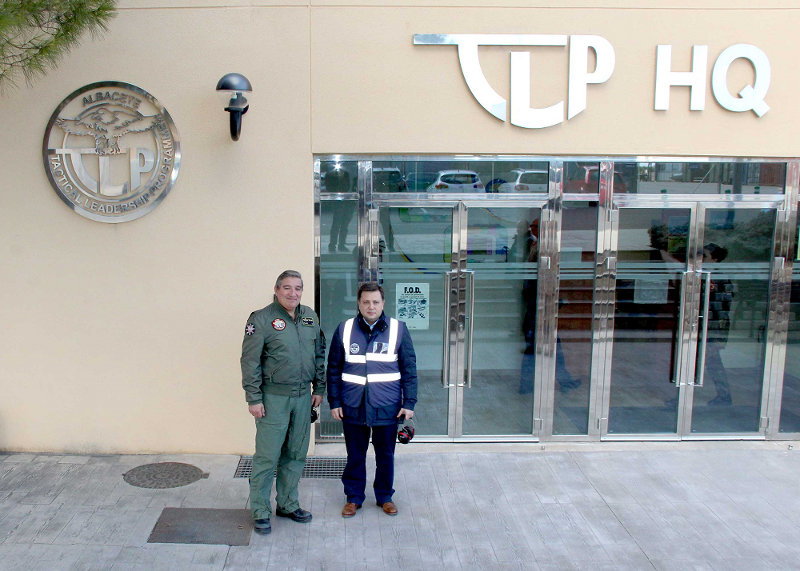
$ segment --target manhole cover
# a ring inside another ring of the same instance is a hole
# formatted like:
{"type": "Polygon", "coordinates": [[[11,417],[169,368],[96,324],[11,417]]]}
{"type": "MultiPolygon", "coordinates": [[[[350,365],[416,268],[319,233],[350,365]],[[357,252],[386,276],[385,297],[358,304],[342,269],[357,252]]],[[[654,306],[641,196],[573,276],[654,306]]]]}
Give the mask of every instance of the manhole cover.
{"type": "Polygon", "coordinates": [[[143,488],[162,489],[180,487],[190,484],[202,478],[207,478],[209,474],[204,472],[195,466],[183,463],[171,462],[164,462],[139,466],[123,474],[124,480],[131,485],[143,488]]]}

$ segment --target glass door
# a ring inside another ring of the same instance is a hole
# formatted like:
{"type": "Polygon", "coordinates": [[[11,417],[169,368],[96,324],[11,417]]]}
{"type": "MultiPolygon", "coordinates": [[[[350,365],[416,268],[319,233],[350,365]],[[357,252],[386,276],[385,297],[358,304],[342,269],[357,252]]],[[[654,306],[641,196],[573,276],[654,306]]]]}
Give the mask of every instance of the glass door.
{"type": "Polygon", "coordinates": [[[536,366],[544,347],[538,346],[543,337],[543,320],[548,309],[540,283],[540,258],[549,222],[543,222],[541,200],[538,206],[503,206],[471,203],[469,207],[461,206],[463,230],[457,238],[459,259],[453,270],[464,277],[464,290],[466,326],[463,351],[451,351],[451,358],[460,361],[450,368],[456,391],[456,413],[455,436],[475,437],[484,436],[530,437],[541,428],[541,415],[534,413],[535,404],[539,404],[543,370],[536,366]],[[462,383],[460,372],[461,368],[467,370],[462,383]]]}
{"type": "Polygon", "coordinates": [[[616,275],[610,386],[605,428],[606,434],[678,434],[680,391],[690,357],[685,348],[693,341],[696,322],[692,320],[691,306],[693,285],[689,255],[694,237],[691,233],[694,212],[693,208],[626,207],[614,212],[616,244],[616,275]]]}
{"type": "Polygon", "coordinates": [[[615,308],[613,327],[613,349],[605,436],[620,434],[645,434],[686,438],[703,434],[732,434],[765,433],[762,415],[769,321],[770,288],[774,251],[773,239],[777,212],[775,205],[744,203],[726,205],[697,203],[667,207],[629,202],[615,212],[616,259],[615,308]]]}
{"type": "Polygon", "coordinates": [[[386,292],[386,312],[408,323],[418,356],[419,394],[416,416],[418,434],[436,438],[532,438],[536,430],[534,407],[543,371],[537,365],[537,354],[544,350],[537,345],[543,305],[539,283],[540,243],[543,237],[542,200],[521,205],[435,201],[402,203],[397,199],[390,202],[376,201],[377,211],[372,217],[379,245],[379,276],[386,292]],[[389,231],[392,237],[391,249],[386,241],[389,231]]]}
{"type": "Polygon", "coordinates": [[[697,213],[700,221],[697,272],[700,278],[697,360],[693,382],[690,387],[693,394],[690,433],[736,433],[763,432],[762,405],[769,319],[770,289],[774,246],[773,241],[777,212],[775,208],[717,208],[700,205],[697,213]]]}
{"type": "Polygon", "coordinates": [[[416,431],[422,437],[444,438],[452,432],[455,389],[451,387],[447,365],[443,357],[449,350],[447,309],[452,263],[452,246],[455,220],[453,205],[439,203],[420,206],[377,203],[377,209],[370,211],[372,234],[377,245],[377,273],[368,279],[381,279],[385,294],[385,313],[405,322],[411,333],[417,358],[418,382],[418,403],[415,409],[416,431]]]}

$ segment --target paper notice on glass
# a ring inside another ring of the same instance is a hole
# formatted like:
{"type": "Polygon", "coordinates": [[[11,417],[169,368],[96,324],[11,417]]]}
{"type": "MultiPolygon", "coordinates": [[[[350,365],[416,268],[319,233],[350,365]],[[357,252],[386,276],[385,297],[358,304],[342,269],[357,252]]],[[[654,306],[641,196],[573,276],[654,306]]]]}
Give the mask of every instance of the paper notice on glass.
{"type": "Polygon", "coordinates": [[[635,280],[634,297],[634,303],[641,304],[666,304],[668,301],[668,279],[654,277],[652,278],[639,278],[635,280]]]}
{"type": "Polygon", "coordinates": [[[409,329],[429,329],[429,283],[398,283],[396,286],[396,303],[397,319],[404,321],[409,329]]]}

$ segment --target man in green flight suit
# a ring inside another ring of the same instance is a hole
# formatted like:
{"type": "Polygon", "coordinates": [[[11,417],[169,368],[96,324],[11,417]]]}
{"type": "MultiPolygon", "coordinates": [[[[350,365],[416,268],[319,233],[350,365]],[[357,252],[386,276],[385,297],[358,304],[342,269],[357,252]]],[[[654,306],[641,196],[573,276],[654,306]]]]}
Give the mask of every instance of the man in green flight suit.
{"type": "Polygon", "coordinates": [[[242,382],[250,412],[256,423],[256,439],[252,473],[250,480],[250,505],[256,533],[270,534],[270,498],[274,472],[276,468],[276,515],[303,523],[311,521],[313,515],[300,507],[298,499],[298,484],[305,462],[309,444],[311,409],[321,403],[325,390],[324,364],[325,342],[316,313],[309,307],[300,304],[303,288],[300,272],[285,270],[276,280],[273,303],[251,314],[246,325],[241,358],[242,382]]]}

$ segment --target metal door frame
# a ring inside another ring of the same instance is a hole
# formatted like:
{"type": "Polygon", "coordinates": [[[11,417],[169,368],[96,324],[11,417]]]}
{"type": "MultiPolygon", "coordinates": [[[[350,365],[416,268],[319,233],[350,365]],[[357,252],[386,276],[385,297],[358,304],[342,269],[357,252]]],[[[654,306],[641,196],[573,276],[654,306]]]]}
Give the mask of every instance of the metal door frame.
{"type": "Polygon", "coordinates": [[[380,280],[378,211],[381,207],[394,208],[415,207],[452,208],[452,222],[450,270],[446,272],[444,348],[442,375],[442,387],[448,391],[448,434],[444,437],[431,437],[434,441],[473,442],[498,441],[537,441],[542,427],[543,408],[546,390],[543,380],[546,368],[552,367],[555,372],[555,329],[549,323],[555,320],[555,305],[548,301],[558,294],[549,291],[553,282],[552,275],[557,269],[550,260],[557,255],[557,245],[554,241],[555,233],[553,221],[548,219],[549,226],[544,226],[549,199],[543,195],[537,198],[504,198],[488,201],[465,195],[460,195],[451,199],[439,197],[429,200],[410,199],[395,195],[372,198],[366,218],[369,222],[365,242],[365,252],[372,253],[361,275],[370,275],[369,279],[380,280]],[[546,342],[537,343],[534,386],[533,431],[531,435],[463,435],[464,393],[471,385],[471,347],[474,306],[474,270],[467,268],[469,213],[470,208],[538,208],[541,212],[539,262],[537,266],[537,339],[552,335],[553,347],[548,349],[546,342]]]}
{"type": "Polygon", "coordinates": [[[770,422],[770,402],[783,378],[775,379],[775,354],[780,349],[778,325],[780,318],[775,308],[779,303],[781,281],[785,279],[785,257],[781,254],[786,248],[779,238],[785,232],[786,216],[786,199],[773,196],[756,196],[726,195],[722,200],[700,195],[639,196],[621,195],[613,198],[608,219],[610,223],[610,237],[607,266],[611,269],[603,286],[613,296],[616,280],[616,260],[618,255],[619,213],[620,209],[687,209],[690,214],[689,234],[687,238],[687,260],[681,286],[681,306],[679,310],[679,345],[676,349],[677,362],[675,383],[678,391],[678,419],[675,433],[632,434],[608,434],[608,416],[610,405],[612,349],[613,341],[614,302],[612,297],[605,327],[609,342],[605,361],[599,427],[601,440],[630,440],[635,437],[640,440],[699,440],[764,439],[770,422]],[[695,377],[701,305],[702,255],[706,210],[736,209],[768,209],[776,211],[770,281],[769,321],[767,326],[768,338],[762,382],[761,419],[758,431],[742,433],[691,433],[691,427],[694,399],[695,377]]]}

